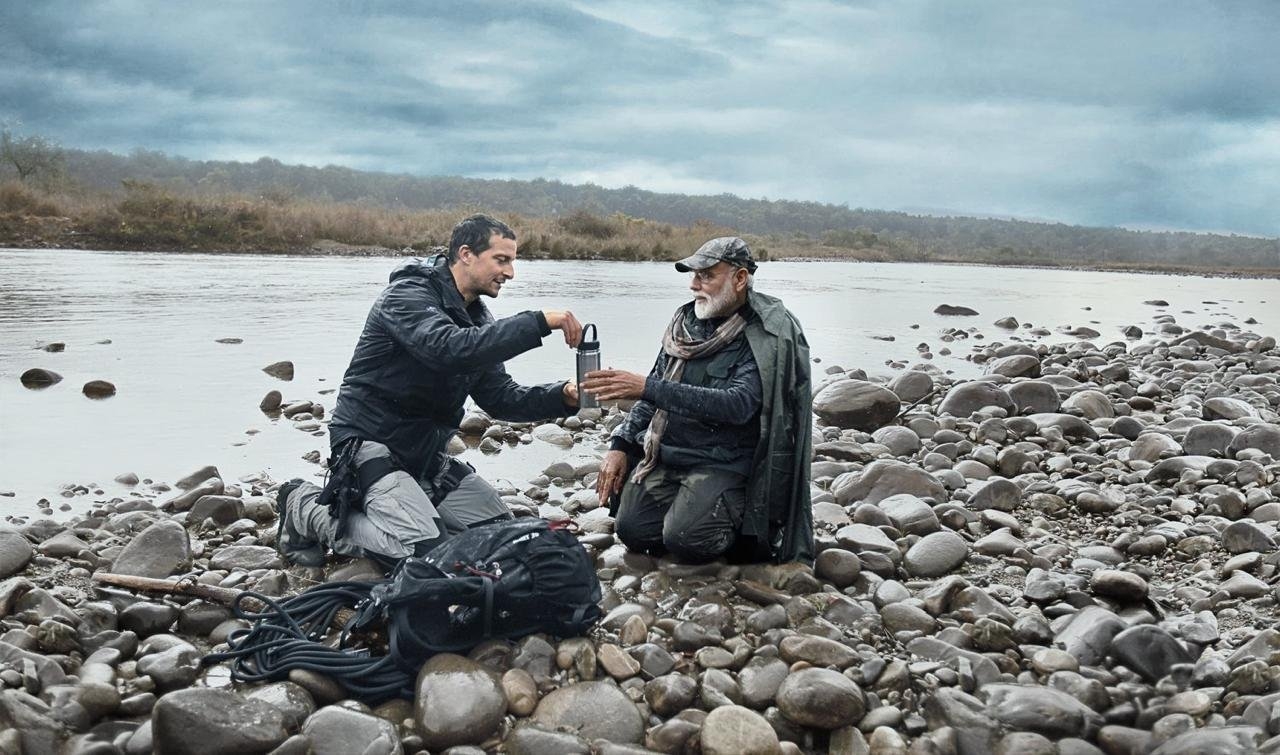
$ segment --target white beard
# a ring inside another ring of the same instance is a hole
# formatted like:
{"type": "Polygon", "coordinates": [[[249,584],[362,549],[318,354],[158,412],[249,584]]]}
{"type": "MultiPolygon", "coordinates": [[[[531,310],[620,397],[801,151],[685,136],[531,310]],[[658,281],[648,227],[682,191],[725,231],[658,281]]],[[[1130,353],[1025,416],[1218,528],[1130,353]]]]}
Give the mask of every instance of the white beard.
{"type": "Polygon", "coordinates": [[[704,299],[694,299],[694,314],[699,319],[709,319],[728,315],[735,308],[736,300],[735,292],[727,285],[718,295],[704,299]]]}

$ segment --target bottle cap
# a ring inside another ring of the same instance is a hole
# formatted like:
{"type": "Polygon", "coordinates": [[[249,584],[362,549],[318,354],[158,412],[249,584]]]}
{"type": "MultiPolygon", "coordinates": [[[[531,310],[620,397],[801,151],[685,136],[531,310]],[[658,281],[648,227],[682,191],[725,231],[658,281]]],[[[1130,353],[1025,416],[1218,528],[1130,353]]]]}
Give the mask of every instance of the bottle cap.
{"type": "Polygon", "coordinates": [[[599,349],[599,341],[596,327],[593,323],[589,323],[583,326],[583,338],[578,347],[578,351],[590,351],[599,349]],[[587,332],[590,328],[591,336],[591,340],[587,340],[587,332]]]}

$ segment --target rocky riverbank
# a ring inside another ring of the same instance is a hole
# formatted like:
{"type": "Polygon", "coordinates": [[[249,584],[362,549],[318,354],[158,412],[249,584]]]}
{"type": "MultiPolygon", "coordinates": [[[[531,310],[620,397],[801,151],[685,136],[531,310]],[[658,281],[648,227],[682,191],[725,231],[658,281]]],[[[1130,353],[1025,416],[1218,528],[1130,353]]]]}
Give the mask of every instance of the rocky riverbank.
{"type": "MultiPolygon", "coordinates": [[[[439,655],[421,670],[417,699],[368,708],[320,675],[300,671],[271,684],[233,687],[224,668],[200,669],[198,659],[243,624],[217,603],[95,589],[89,578],[97,570],[162,578],[187,575],[199,582],[284,596],[321,581],[377,577],[372,563],[337,561],[324,571],[284,567],[274,549],[276,482],[256,475],[231,479],[208,467],[170,486],[121,476],[137,490],[67,522],[10,518],[0,540],[0,753],[420,752],[603,753],[1139,753],[1280,752],[1280,633],[1275,628],[1280,578],[1280,354],[1275,341],[1230,325],[1188,333],[1164,314],[1149,329],[1110,344],[1086,332],[1076,344],[1049,347],[1024,337],[1015,322],[972,353],[988,375],[958,384],[925,362],[881,384],[854,370],[827,367],[815,397],[814,517],[820,554],[814,566],[689,566],[627,553],[613,540],[612,521],[591,490],[601,439],[622,415],[596,412],[540,427],[509,425],[472,413],[462,424],[469,439],[494,454],[520,442],[557,443],[566,453],[525,489],[501,491],[515,513],[577,520],[604,587],[605,618],[589,638],[487,642],[465,657],[439,655]]],[[[262,405],[308,432],[323,432],[323,405],[272,395],[262,405]]],[[[979,336],[977,328],[956,328],[942,339],[951,345],[979,336]]]]}

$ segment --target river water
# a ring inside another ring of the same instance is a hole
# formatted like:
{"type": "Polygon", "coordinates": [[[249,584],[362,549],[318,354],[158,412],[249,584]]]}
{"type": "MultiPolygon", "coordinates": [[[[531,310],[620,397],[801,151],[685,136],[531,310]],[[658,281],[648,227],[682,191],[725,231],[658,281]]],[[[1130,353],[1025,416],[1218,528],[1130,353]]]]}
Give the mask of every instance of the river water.
{"type": "MultiPolygon", "coordinates": [[[[263,471],[275,479],[314,475],[318,468],[300,458],[310,450],[327,453],[327,440],[295,429],[291,421],[263,416],[257,405],[267,391],[279,388],[287,399],[314,399],[330,407],[368,308],[398,260],[375,258],[104,252],[0,249],[0,495],[0,514],[34,514],[42,497],[75,513],[130,490],[112,481],[122,472],[169,483],[205,464],[216,464],[228,479],[263,471]],[[23,388],[18,376],[35,366],[61,373],[63,382],[40,391],[23,388]],[[119,389],[115,397],[93,401],[80,393],[84,382],[109,380],[119,389]],[[284,383],[261,372],[264,366],[286,358],[296,363],[296,379],[284,383]],[[89,494],[63,496],[68,485],[84,485],[89,494]],[[66,344],[62,353],[42,350],[50,341],[66,344]]],[[[781,297],[806,329],[819,374],[832,363],[887,377],[897,372],[887,362],[918,363],[920,343],[933,348],[933,363],[960,376],[978,375],[981,368],[963,359],[974,347],[1015,338],[1052,343],[1074,340],[1059,329],[1083,324],[1102,332],[1102,343],[1121,338],[1119,328],[1133,323],[1149,328],[1155,314],[1171,314],[1187,327],[1257,319],[1261,334],[1280,335],[1280,281],[990,267],[796,261],[763,264],[757,274],[757,289],[781,297]],[[1049,337],[1003,331],[991,324],[1004,315],[1054,331],[1049,337]],[[978,309],[978,317],[943,317],[932,313],[941,302],[978,309]],[[939,342],[940,333],[954,327],[978,329],[986,338],[939,342]],[[1168,300],[1168,308],[1145,305],[1151,299],[1168,300]]],[[[488,303],[497,317],[527,309],[568,309],[599,328],[605,365],[647,373],[658,350],[660,333],[675,307],[688,299],[687,280],[667,263],[518,261],[516,279],[488,303]]],[[[490,456],[473,449],[464,455],[489,479],[508,481],[519,488],[564,451],[537,441],[490,456]]],[[[508,370],[522,383],[571,378],[574,356],[555,333],[541,347],[507,363],[508,370]]]]}

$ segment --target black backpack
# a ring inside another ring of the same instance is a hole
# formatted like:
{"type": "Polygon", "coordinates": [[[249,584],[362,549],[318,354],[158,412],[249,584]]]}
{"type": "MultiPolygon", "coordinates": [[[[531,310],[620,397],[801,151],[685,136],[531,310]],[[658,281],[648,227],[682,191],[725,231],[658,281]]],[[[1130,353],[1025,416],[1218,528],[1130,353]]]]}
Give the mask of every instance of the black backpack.
{"type": "Polygon", "coordinates": [[[421,558],[404,558],[386,581],[323,583],[281,603],[251,592],[241,593],[233,607],[237,616],[255,621],[252,627],[231,633],[228,651],[206,656],[205,665],[230,660],[232,680],[250,682],[281,679],[294,667],[318,671],[338,680],[350,693],[375,703],[398,695],[412,699],[415,675],[428,657],[441,652],[464,652],[490,638],[514,639],[541,632],[562,637],[584,635],[600,618],[601,589],[589,555],[566,526],[537,518],[521,518],[480,526],[450,538],[421,558]],[[337,648],[321,644],[335,616],[345,606],[356,610],[346,623],[337,648]],[[389,651],[378,656],[356,639],[385,632],[389,651]],[[269,609],[260,613],[246,611],[242,601],[251,598],[264,602],[269,609]]]}

